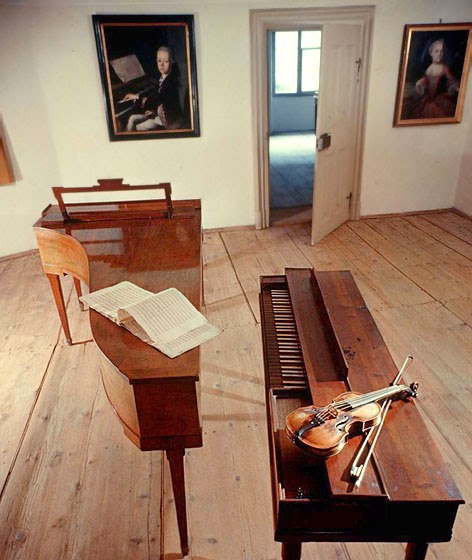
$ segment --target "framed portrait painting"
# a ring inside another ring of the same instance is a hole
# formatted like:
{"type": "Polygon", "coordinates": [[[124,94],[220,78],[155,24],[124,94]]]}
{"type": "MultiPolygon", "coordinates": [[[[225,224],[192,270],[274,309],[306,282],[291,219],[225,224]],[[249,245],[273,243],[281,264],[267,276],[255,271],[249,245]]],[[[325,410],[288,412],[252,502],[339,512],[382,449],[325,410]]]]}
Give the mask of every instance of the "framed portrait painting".
{"type": "Polygon", "coordinates": [[[109,137],[110,141],[200,136],[194,30],[194,20],[192,15],[92,15],[101,77],[104,94],[109,137]]]}
{"type": "Polygon", "coordinates": [[[471,33],[472,25],[468,23],[461,24],[421,24],[405,26],[395,108],[394,126],[429,125],[461,122],[471,54],[471,33]]]}

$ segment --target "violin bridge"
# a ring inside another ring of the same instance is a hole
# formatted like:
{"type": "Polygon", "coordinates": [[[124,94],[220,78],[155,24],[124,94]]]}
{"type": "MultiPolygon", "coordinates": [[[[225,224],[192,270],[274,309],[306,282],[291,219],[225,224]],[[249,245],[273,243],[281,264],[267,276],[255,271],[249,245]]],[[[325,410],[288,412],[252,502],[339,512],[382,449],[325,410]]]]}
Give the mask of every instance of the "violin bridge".
{"type": "Polygon", "coordinates": [[[337,409],[334,404],[330,404],[327,408],[326,412],[330,414],[333,417],[331,418],[335,418],[337,417],[339,413],[337,409]]]}

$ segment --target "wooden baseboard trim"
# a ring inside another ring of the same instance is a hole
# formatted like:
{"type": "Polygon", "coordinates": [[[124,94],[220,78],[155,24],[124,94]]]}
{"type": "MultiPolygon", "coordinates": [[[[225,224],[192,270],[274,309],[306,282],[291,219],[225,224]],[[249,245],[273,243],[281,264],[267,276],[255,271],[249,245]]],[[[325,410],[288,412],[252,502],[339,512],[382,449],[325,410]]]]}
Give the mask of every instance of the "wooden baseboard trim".
{"type": "MultiPolygon", "coordinates": [[[[449,212],[453,212],[472,221],[472,216],[456,208],[449,208],[432,210],[385,214],[359,216],[359,220],[366,220],[371,219],[408,216],[426,214],[431,214],[449,212]]],[[[241,231],[256,230],[255,225],[246,225],[244,226],[230,226],[218,228],[212,228],[204,229],[202,233],[211,233],[228,232],[241,231]]],[[[6,261],[39,253],[37,248],[25,251],[0,257],[0,262],[6,261]]]]}
{"type": "Polygon", "coordinates": [[[470,220],[472,220],[472,215],[462,211],[456,208],[452,208],[452,211],[457,214],[461,216],[462,217],[466,218],[470,220]]]}
{"type": "Polygon", "coordinates": [[[0,262],[6,261],[31,255],[38,253],[38,249],[32,249],[30,250],[29,250],[13,254],[0,257],[0,262]]]}
{"type": "Polygon", "coordinates": [[[419,215],[429,214],[433,214],[449,212],[455,212],[454,208],[445,208],[443,209],[426,210],[418,211],[404,212],[396,213],[392,213],[372,215],[364,215],[359,217],[359,220],[375,219],[380,218],[388,218],[419,215]]]}
{"type": "Polygon", "coordinates": [[[204,234],[209,233],[230,232],[237,231],[254,230],[256,229],[255,225],[247,225],[245,226],[230,226],[218,228],[214,228],[204,229],[203,232],[204,234]]]}

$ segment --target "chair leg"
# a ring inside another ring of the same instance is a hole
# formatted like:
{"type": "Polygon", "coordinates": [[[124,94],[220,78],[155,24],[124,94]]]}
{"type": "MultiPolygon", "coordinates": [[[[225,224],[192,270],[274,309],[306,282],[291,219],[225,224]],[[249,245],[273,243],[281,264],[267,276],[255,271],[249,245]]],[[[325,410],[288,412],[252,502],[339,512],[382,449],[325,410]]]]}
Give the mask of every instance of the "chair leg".
{"type": "Polygon", "coordinates": [[[59,276],[51,274],[47,274],[48,279],[50,283],[55,301],[57,307],[61,322],[66,338],[68,344],[71,345],[72,343],[71,335],[69,327],[63,295],[61,284],[59,276]]]}
{"type": "Polygon", "coordinates": [[[73,279],[79,303],[79,304],[81,311],[85,311],[84,304],[80,299],[80,298],[82,295],[81,283],[79,279],[75,277],[73,279]]]}

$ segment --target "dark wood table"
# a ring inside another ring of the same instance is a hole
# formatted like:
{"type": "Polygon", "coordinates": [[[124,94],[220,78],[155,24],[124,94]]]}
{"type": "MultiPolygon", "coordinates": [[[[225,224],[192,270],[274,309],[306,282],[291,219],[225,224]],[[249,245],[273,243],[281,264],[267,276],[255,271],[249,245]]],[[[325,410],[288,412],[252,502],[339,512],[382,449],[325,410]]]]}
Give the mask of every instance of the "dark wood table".
{"type": "MultiPolygon", "coordinates": [[[[199,407],[200,352],[198,347],[171,359],[95,311],[90,310],[90,320],[93,337],[103,356],[101,374],[107,396],[129,439],[142,450],[165,450],[169,462],[177,513],[182,552],[188,554],[187,522],[184,477],[184,449],[202,446],[202,431],[199,407]]],[[[57,206],[49,206],[35,225],[53,228],[71,235],[81,242],[89,257],[90,271],[90,292],[127,280],[154,293],[171,287],[178,288],[198,310],[202,303],[201,224],[201,209],[199,200],[173,201],[173,218],[167,217],[164,204],[161,217],[158,212],[145,213],[145,207],[159,208],[159,203],[141,204],[142,218],[136,210],[131,213],[118,204],[112,213],[102,207],[97,215],[91,208],[88,222],[86,206],[82,211],[82,220],[65,223],[57,206]]]]}

